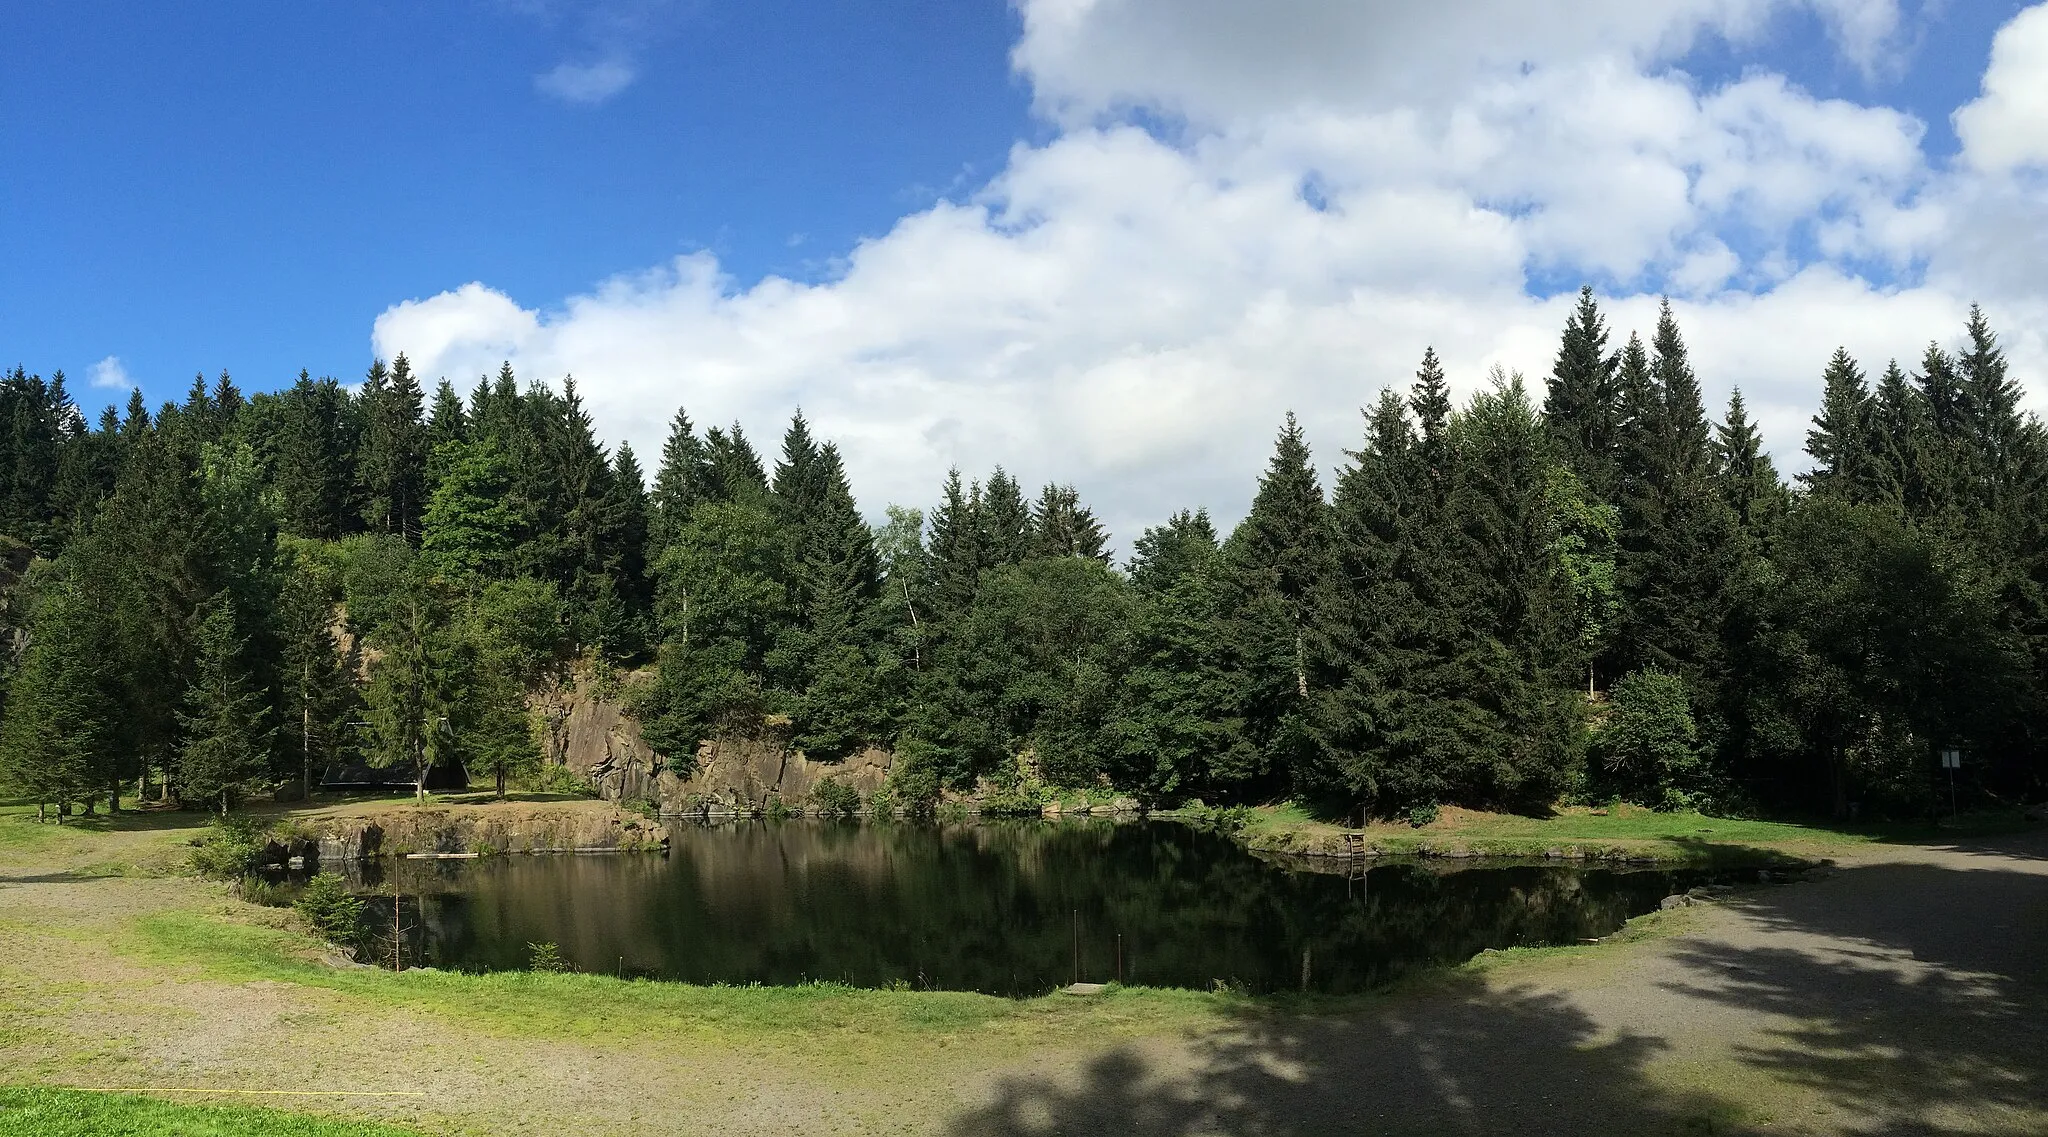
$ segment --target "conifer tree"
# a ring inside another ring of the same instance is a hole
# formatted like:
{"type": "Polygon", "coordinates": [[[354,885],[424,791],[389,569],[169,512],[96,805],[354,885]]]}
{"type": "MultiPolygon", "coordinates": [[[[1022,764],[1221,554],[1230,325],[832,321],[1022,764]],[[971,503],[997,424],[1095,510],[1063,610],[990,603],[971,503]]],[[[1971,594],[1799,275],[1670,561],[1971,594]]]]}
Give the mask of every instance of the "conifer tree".
{"type": "Polygon", "coordinates": [[[1136,543],[1131,576],[1139,591],[1132,622],[1131,667],[1124,677],[1109,735],[1116,780],[1150,802],[1170,803],[1189,794],[1234,794],[1259,772],[1264,761],[1245,733],[1239,706],[1238,678],[1229,653],[1224,589],[1218,576],[1222,552],[1206,512],[1180,510],[1165,525],[1146,530],[1136,543]]]}
{"type": "Polygon", "coordinates": [[[608,568],[614,589],[635,625],[642,623],[651,612],[652,584],[648,562],[651,523],[649,502],[643,473],[630,443],[621,442],[614,458],[606,512],[612,526],[608,536],[608,568]]]}
{"type": "Polygon", "coordinates": [[[1470,745],[1453,768],[1456,790],[1463,799],[1527,805],[1546,804],[1573,781],[1583,753],[1583,703],[1576,690],[1582,664],[1574,598],[1560,569],[1555,546],[1559,522],[1549,484],[1547,442],[1519,375],[1505,376],[1496,367],[1492,388],[1477,395],[1457,423],[1460,468],[1454,506],[1474,594],[1460,609],[1467,625],[1451,681],[1460,703],[1454,735],[1470,745]]]}
{"type": "Polygon", "coordinates": [[[984,569],[1020,563],[1032,554],[1030,513],[1017,480],[998,465],[982,488],[979,509],[976,514],[979,525],[978,543],[984,569]]]}
{"type": "Polygon", "coordinates": [[[300,549],[288,566],[278,608],[281,677],[278,721],[281,749],[298,759],[302,795],[309,796],[321,769],[345,760],[352,748],[352,729],[359,707],[353,653],[345,655],[335,633],[336,588],[327,580],[311,549],[300,549]]]}
{"type": "Polygon", "coordinates": [[[99,602],[77,579],[77,568],[67,565],[35,590],[25,652],[9,689],[4,719],[0,719],[0,782],[12,795],[37,802],[40,817],[47,805],[89,800],[115,783],[120,737],[115,725],[117,682],[99,602]]]}
{"type": "Polygon", "coordinates": [[[417,543],[425,501],[426,450],[422,391],[402,353],[387,370],[382,361],[373,362],[360,395],[366,419],[358,466],[364,494],[365,521],[373,531],[392,534],[417,543]]]}
{"type": "Polygon", "coordinates": [[[1732,393],[1724,422],[1717,426],[1714,447],[1714,471],[1723,496],[1743,534],[1761,551],[1763,541],[1775,530],[1789,506],[1789,500],[1770,455],[1763,448],[1761,436],[1749,419],[1739,388],[1732,393]]]}
{"type": "Polygon", "coordinates": [[[930,512],[928,547],[934,605],[942,618],[967,610],[978,591],[980,573],[987,562],[983,547],[983,526],[979,515],[982,502],[979,487],[964,487],[958,467],[949,470],[942,492],[942,503],[930,512]]]}
{"type": "Polygon", "coordinates": [[[1073,486],[1048,483],[1032,508],[1030,518],[1030,555],[1039,557],[1072,556],[1084,557],[1107,563],[1110,557],[1105,549],[1107,538],[1093,512],[1079,502],[1078,493],[1073,486]]]}
{"type": "Polygon", "coordinates": [[[277,496],[281,525],[289,533],[312,538],[337,538],[351,529],[355,440],[349,436],[344,394],[332,379],[313,380],[303,370],[292,387],[280,395],[274,434],[256,441],[277,496]]]}
{"type": "Polygon", "coordinates": [[[721,501],[764,501],[771,490],[761,460],[736,421],[727,431],[714,426],[706,432],[704,494],[707,499],[721,501]]]}
{"type": "Polygon", "coordinates": [[[1921,455],[1927,440],[1922,406],[1918,394],[1895,359],[1890,361],[1873,395],[1868,446],[1869,486],[1864,497],[1895,511],[1904,511],[1910,503],[1924,502],[1927,493],[1921,482],[1925,464],[1921,455]]]}
{"type": "Polygon", "coordinates": [[[1862,500],[1876,472],[1869,467],[1873,456],[1874,406],[1863,374],[1844,348],[1838,348],[1824,372],[1821,406],[1807,435],[1806,450],[1815,462],[1813,470],[1800,476],[1810,492],[1837,496],[1850,501],[1862,500]]]}
{"type": "Polygon", "coordinates": [[[178,772],[180,792],[187,800],[216,804],[223,814],[268,766],[273,731],[264,697],[252,684],[242,662],[244,646],[237,634],[233,605],[225,595],[209,603],[195,639],[196,656],[193,682],[187,689],[179,719],[181,731],[178,772]]]}
{"type": "Polygon", "coordinates": [[[650,565],[658,563],[661,555],[688,520],[691,512],[707,495],[706,477],[707,455],[685,410],[679,408],[671,422],[670,432],[664,445],[650,501],[648,561],[650,565]]]}
{"type": "MultiPolygon", "coordinates": [[[[1723,629],[1742,556],[1735,516],[1713,481],[1709,427],[1700,402],[1699,388],[1668,301],[1661,308],[1652,356],[1645,360],[1639,341],[1631,338],[1620,367],[1624,417],[1619,503],[1621,524],[1616,575],[1624,603],[1615,622],[1614,661],[1599,671],[1616,676],[1651,667],[1677,674],[1692,684],[1699,705],[1716,707],[1725,673],[1723,629]]],[[[1718,720],[1709,718],[1701,728],[1716,746],[1720,740],[1718,720]]]]}
{"type": "Polygon", "coordinates": [[[1591,286],[1582,287],[1574,312],[1568,316],[1560,349],[1547,385],[1544,409],[1545,428],[1556,456],[1598,500],[1607,500],[1614,491],[1618,356],[1607,354],[1608,331],[1591,286]]]}
{"type": "Polygon", "coordinates": [[[424,491],[430,499],[441,478],[445,475],[451,451],[445,448],[467,442],[470,434],[467,413],[462,399],[448,380],[444,378],[439,381],[425,428],[426,469],[424,491]]]}
{"type": "Polygon", "coordinates": [[[1312,742],[1308,722],[1308,638],[1315,595],[1325,569],[1329,549],[1327,508],[1303,433],[1291,411],[1286,419],[1248,514],[1225,546],[1226,574],[1235,610],[1230,635],[1240,671],[1236,683],[1248,735],[1264,763],[1264,769],[1247,775],[1284,771],[1303,763],[1312,742]]]}

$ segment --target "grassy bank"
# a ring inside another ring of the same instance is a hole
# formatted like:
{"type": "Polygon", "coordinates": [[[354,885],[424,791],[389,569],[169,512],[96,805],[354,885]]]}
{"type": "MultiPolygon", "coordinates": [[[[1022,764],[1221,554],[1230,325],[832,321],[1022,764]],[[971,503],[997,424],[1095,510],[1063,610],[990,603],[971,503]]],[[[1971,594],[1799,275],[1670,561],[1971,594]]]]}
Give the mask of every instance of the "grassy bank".
{"type": "Polygon", "coordinates": [[[270,1108],[178,1104],[140,1095],[34,1087],[0,1087],[0,1137],[105,1137],[114,1133],[136,1137],[397,1137],[417,1137],[417,1131],[353,1120],[334,1119],[270,1108]]]}
{"type": "Polygon", "coordinates": [[[1633,862],[1710,867],[1777,864],[1821,860],[1873,842],[1942,843],[2024,829],[2029,823],[2018,813],[1972,814],[1937,826],[1921,823],[1849,826],[1712,817],[1694,812],[1660,812],[1625,804],[1604,808],[1568,807],[1543,818],[1445,807],[1434,822],[1419,827],[1400,822],[1379,822],[1359,830],[1321,821],[1296,804],[1253,808],[1238,838],[1255,852],[1313,856],[1347,856],[1356,839],[1371,856],[1504,857],[1633,862]]]}

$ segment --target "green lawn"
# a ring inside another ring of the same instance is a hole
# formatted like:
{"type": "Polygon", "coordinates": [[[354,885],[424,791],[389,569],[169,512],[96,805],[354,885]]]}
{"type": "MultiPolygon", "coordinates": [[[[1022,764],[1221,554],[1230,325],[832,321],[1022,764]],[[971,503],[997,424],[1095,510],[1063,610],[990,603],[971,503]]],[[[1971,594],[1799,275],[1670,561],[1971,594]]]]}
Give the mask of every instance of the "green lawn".
{"type": "Polygon", "coordinates": [[[364,1122],[339,1120],[267,1108],[181,1104],[144,1096],[40,1087],[0,1087],[0,1137],[417,1137],[417,1131],[364,1122]]]}
{"type": "MultiPolygon", "coordinates": [[[[1972,814],[1936,825],[1919,822],[1853,826],[1713,817],[1690,811],[1660,812],[1626,804],[1603,808],[1569,807],[1544,818],[1444,808],[1438,821],[1422,827],[1380,821],[1362,830],[1366,843],[1383,854],[1462,854],[1496,856],[1538,856],[1563,850],[1590,857],[1625,856],[1669,862],[1703,863],[1825,857],[1832,851],[1878,842],[1935,843],[2024,829],[2028,823],[2018,812],[1972,814]]],[[[1341,852],[1344,828],[1318,819],[1299,805],[1288,803],[1254,809],[1242,836],[1253,849],[1277,852],[1341,852]]]]}

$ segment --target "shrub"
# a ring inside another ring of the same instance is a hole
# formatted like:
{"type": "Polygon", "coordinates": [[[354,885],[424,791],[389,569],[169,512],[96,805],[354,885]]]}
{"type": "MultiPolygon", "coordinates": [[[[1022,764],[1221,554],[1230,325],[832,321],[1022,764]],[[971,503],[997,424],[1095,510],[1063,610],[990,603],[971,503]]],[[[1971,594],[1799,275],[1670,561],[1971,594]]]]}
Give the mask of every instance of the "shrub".
{"type": "Polygon", "coordinates": [[[1182,820],[1191,825],[1201,828],[1210,829],[1225,835],[1234,835],[1242,831],[1249,823],[1254,813],[1249,806],[1237,805],[1222,807],[1211,807],[1196,799],[1182,806],[1178,813],[1182,820]]]}
{"type": "Polygon", "coordinates": [[[892,804],[910,818],[928,820],[936,815],[942,787],[934,755],[928,746],[913,738],[905,738],[898,745],[894,764],[884,787],[892,804]]]}
{"type": "Polygon", "coordinates": [[[1661,809],[1681,809],[1698,805],[1707,797],[1706,764],[1698,743],[1698,734],[1686,684],[1681,677],[1653,668],[1632,672],[1612,688],[1610,710],[1592,742],[1605,774],[1615,782],[1622,795],[1637,803],[1661,809]]]}
{"type": "Polygon", "coordinates": [[[361,938],[360,922],[363,910],[361,899],[349,893],[342,878],[335,873],[321,872],[309,881],[295,907],[322,937],[335,944],[354,947],[361,938]]]}
{"type": "Polygon", "coordinates": [[[208,830],[197,842],[191,857],[192,867],[206,878],[227,880],[239,879],[258,864],[267,842],[265,827],[247,815],[230,814],[214,818],[209,824],[208,830]]]}
{"type": "Polygon", "coordinates": [[[563,958],[557,945],[551,941],[540,943],[529,943],[529,970],[538,973],[563,973],[573,970],[568,962],[563,958]]]}
{"type": "Polygon", "coordinates": [[[819,782],[812,790],[811,797],[821,816],[842,818],[854,815],[860,809],[860,797],[855,789],[835,777],[827,777],[819,782]]]}
{"type": "Polygon", "coordinates": [[[1406,818],[1411,827],[1418,828],[1424,827],[1437,821],[1440,816],[1440,808],[1438,804],[1433,802],[1412,807],[1408,812],[1406,818]]]}

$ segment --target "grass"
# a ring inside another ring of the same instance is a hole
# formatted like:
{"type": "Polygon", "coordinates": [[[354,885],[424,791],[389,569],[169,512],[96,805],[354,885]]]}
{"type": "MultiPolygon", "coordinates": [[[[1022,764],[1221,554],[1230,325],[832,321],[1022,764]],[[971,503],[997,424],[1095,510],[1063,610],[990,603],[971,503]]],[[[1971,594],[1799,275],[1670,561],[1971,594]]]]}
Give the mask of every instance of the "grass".
{"type": "Polygon", "coordinates": [[[417,1131],[379,1124],[328,1118],[267,1108],[174,1103],[140,1095],[42,1087],[0,1087],[0,1137],[287,1137],[416,1137],[417,1131]]]}
{"type": "Polygon", "coordinates": [[[1536,857],[1560,854],[1590,859],[1613,858],[1700,865],[1765,864],[1821,858],[1832,852],[1870,843],[1946,841],[2023,829],[2028,823],[2017,812],[1975,814],[1935,827],[1922,822],[1855,826],[1714,817],[1690,811],[1661,812],[1624,804],[1606,808],[1568,807],[1542,818],[1444,807],[1438,820],[1420,828],[1397,822],[1377,822],[1360,831],[1322,821],[1298,804],[1286,803],[1256,808],[1241,835],[1247,846],[1259,851],[1332,854],[1344,851],[1342,833],[1361,831],[1367,844],[1382,854],[1536,857]]]}
{"type": "Polygon", "coordinates": [[[1021,1000],[964,992],[877,990],[824,982],[791,986],[701,985],[585,974],[506,972],[475,974],[427,969],[393,973],[366,967],[338,968],[310,957],[311,940],[293,929],[258,925],[206,913],[178,910],[144,917],[136,923],[125,950],[156,965],[195,967],[208,979],[242,983],[268,981],[322,989],[383,1006],[439,1014],[500,1035],[539,1038],[601,1038],[626,1034],[650,1038],[769,1042],[819,1053],[968,1035],[984,1040],[1042,1041],[1213,1022],[1251,1002],[1243,997],[1164,988],[1122,988],[1108,996],[1082,1000],[1060,994],[1021,1000]]]}

